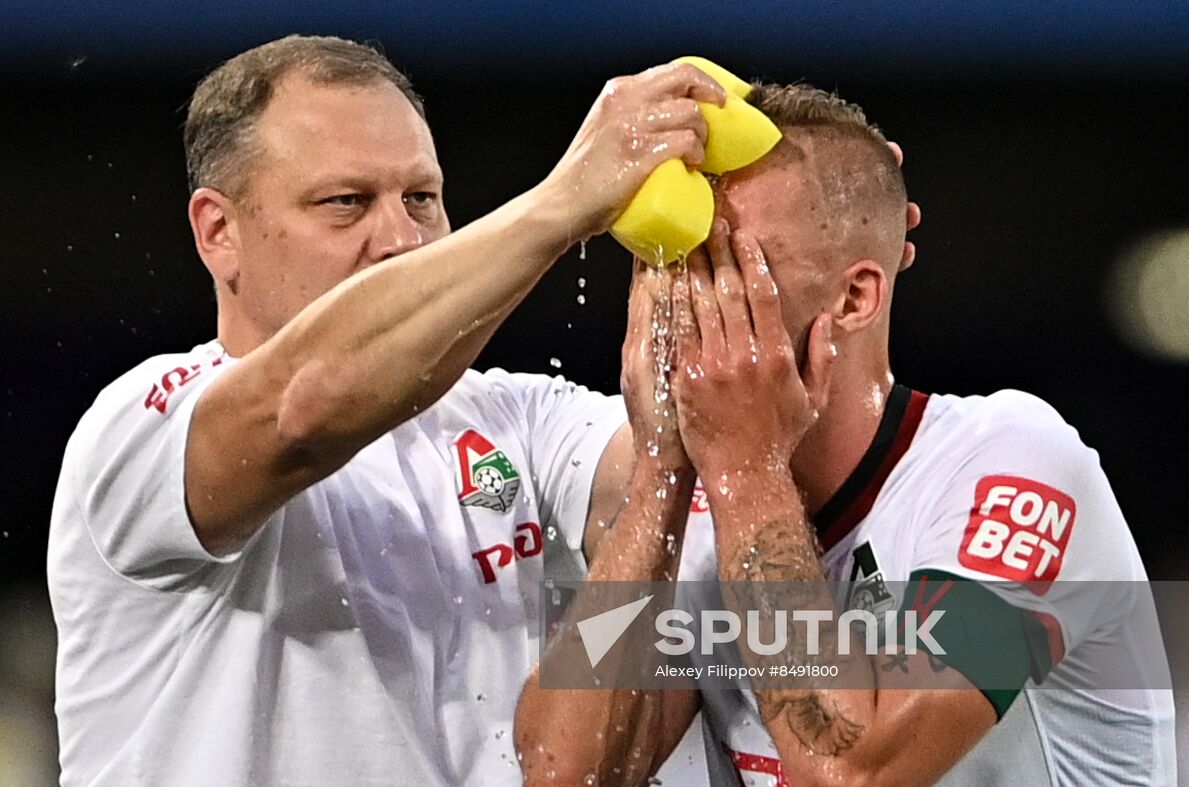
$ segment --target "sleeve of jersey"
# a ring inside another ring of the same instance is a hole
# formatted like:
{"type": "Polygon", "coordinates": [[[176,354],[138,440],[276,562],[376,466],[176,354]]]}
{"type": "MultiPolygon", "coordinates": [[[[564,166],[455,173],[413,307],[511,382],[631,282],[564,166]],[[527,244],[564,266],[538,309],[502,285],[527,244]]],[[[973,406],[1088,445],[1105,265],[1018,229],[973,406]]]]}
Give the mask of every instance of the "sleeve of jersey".
{"type": "Polygon", "coordinates": [[[143,376],[135,371],[106,390],[84,418],[68,450],[67,464],[74,468],[77,503],[92,540],[105,562],[116,572],[143,585],[165,589],[178,587],[202,566],[235,561],[240,552],[217,557],[207,552],[198,540],[186,510],[184,486],[184,460],[190,420],[199,397],[226,366],[197,365],[163,372],[149,364],[143,376]],[[173,376],[168,394],[160,385],[173,376]]]}
{"type": "Polygon", "coordinates": [[[976,438],[967,458],[954,466],[934,499],[919,512],[912,566],[902,606],[916,609],[921,619],[933,610],[943,612],[931,631],[946,654],[940,658],[983,691],[1001,718],[1029,679],[1039,685],[1071,648],[1127,612],[1129,584],[1115,580],[1135,580],[1134,547],[1127,527],[1096,457],[1067,424],[1025,424],[1001,426],[976,438]]]}
{"type": "Polygon", "coordinates": [[[607,396],[557,377],[526,374],[512,374],[524,398],[524,410],[527,419],[529,451],[534,483],[538,490],[543,523],[557,528],[571,550],[580,554],[595,472],[600,458],[612,436],[626,421],[626,413],[620,396],[607,396]]]}

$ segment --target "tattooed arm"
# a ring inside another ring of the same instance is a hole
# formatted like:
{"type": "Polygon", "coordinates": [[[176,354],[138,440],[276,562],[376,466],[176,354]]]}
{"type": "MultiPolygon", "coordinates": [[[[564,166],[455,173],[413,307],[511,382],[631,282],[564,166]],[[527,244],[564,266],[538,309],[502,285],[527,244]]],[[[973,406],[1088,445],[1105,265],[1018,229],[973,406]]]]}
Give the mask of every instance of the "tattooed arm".
{"type": "MultiPolygon", "coordinates": [[[[810,325],[805,362],[800,372],[781,316],[779,297],[757,243],[739,232],[728,237],[729,228],[719,219],[707,245],[710,254],[691,254],[688,269],[690,299],[676,304],[679,330],[679,372],[675,384],[682,441],[703,480],[715,526],[719,568],[726,604],[754,608],[757,600],[739,598],[761,582],[822,582],[825,578],[820,548],[790,469],[790,458],[824,406],[834,357],[831,315],[822,314],[810,325]]],[[[935,671],[924,654],[870,657],[854,646],[849,657],[840,655],[833,626],[820,626],[817,656],[796,650],[803,640],[790,646],[789,663],[839,666],[840,677],[832,683],[858,688],[781,688],[763,680],[752,683],[760,713],[778,751],[789,782],[801,785],[933,784],[989,730],[996,718],[991,704],[956,670],[935,671]],[[968,690],[911,690],[906,687],[923,685],[968,690]]],[[[820,585],[797,599],[780,599],[783,609],[826,608],[832,603],[820,585]]]]}

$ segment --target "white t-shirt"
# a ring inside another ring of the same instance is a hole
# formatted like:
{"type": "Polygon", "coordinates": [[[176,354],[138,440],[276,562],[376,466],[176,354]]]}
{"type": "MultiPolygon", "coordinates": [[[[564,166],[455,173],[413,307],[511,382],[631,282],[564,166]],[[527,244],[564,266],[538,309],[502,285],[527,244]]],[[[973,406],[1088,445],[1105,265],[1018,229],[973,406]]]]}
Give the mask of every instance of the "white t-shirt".
{"type": "MultiPolygon", "coordinates": [[[[850,479],[816,517],[829,579],[861,583],[848,603],[876,612],[915,604],[901,597],[910,579],[927,599],[950,578],[978,579],[988,589],[987,615],[1005,623],[992,634],[966,630],[975,651],[1018,655],[1032,670],[1017,692],[988,692],[1001,720],[942,780],[940,784],[1015,787],[1031,785],[1175,785],[1176,773],[1172,694],[1170,680],[1141,559],[1096,456],[1050,406],[1027,394],[1006,390],[988,397],[925,396],[897,386],[873,444],[850,479]],[[1010,642],[1012,630],[1033,634],[1010,642]]],[[[779,756],[756,709],[753,692],[704,690],[707,750],[713,784],[796,785],[782,773],[779,756]]],[[[681,579],[704,579],[717,576],[712,527],[707,507],[696,499],[683,554],[681,579]]]]}
{"type": "Polygon", "coordinates": [[[438,403],[366,447],[340,470],[291,499],[237,554],[215,559],[198,543],[184,508],[183,458],[191,413],[205,388],[233,362],[214,341],[188,353],[155,357],[104,389],[69,441],[54,506],[48,553],[49,587],[59,634],[57,701],[64,785],[493,785],[522,783],[511,731],[519,691],[538,655],[540,582],[547,576],[577,579],[585,569],[580,545],[595,466],[612,433],[625,421],[622,401],[546,376],[469,371],[438,403]]]}

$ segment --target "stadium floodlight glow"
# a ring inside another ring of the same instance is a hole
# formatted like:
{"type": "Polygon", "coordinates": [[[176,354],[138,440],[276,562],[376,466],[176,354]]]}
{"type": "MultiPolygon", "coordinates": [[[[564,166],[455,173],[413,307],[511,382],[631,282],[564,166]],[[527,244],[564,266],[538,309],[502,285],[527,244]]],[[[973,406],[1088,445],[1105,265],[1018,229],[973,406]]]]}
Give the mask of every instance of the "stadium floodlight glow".
{"type": "Polygon", "coordinates": [[[1120,257],[1106,292],[1109,311],[1122,338],[1134,347],[1144,352],[1173,361],[1189,361],[1189,269],[1189,229],[1152,234],[1143,238],[1120,257]]]}

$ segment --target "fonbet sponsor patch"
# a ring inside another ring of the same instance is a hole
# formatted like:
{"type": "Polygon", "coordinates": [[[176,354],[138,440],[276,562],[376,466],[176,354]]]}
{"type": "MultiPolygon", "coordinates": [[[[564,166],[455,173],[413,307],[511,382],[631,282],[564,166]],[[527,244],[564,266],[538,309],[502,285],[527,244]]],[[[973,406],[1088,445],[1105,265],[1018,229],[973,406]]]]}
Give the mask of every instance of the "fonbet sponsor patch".
{"type": "Polygon", "coordinates": [[[1070,496],[1053,487],[1030,479],[1011,476],[986,476],[976,485],[975,500],[959,552],[959,561],[965,567],[1010,580],[1025,583],[1036,595],[1043,595],[1060,572],[1066,548],[1075,523],[1076,504],[1070,496]]]}

